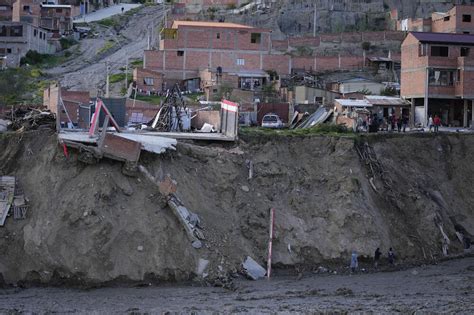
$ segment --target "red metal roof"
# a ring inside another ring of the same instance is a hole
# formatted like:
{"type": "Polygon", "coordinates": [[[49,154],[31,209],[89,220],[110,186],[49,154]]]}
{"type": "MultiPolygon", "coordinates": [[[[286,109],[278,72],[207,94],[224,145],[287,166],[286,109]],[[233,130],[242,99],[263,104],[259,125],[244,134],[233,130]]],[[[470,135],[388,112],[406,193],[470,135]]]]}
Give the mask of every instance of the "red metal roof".
{"type": "Polygon", "coordinates": [[[411,34],[421,42],[437,43],[456,44],[469,44],[474,45],[474,35],[468,34],[441,33],[417,32],[411,32],[411,34]]]}

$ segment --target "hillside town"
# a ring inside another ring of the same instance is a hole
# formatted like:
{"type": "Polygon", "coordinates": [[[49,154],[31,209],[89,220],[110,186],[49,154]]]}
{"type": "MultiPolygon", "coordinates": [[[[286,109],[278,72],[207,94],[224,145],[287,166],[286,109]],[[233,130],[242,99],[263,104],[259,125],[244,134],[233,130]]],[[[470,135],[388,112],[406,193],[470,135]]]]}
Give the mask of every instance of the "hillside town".
{"type": "Polygon", "coordinates": [[[0,0],[0,279],[0,313],[189,313],[311,313],[315,312],[436,313],[469,313],[473,311],[474,190],[468,182],[474,174],[469,158],[474,138],[474,51],[474,1],[335,0],[167,0],[122,2],[105,0],[0,0]],[[77,296],[74,290],[106,287],[77,296]]]}

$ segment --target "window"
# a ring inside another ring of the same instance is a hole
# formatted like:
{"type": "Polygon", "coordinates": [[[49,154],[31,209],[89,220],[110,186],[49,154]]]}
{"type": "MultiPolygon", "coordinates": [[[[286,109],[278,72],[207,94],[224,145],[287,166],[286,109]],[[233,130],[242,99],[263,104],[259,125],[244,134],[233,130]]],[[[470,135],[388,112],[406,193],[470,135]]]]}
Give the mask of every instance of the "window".
{"type": "Polygon", "coordinates": [[[7,48],[6,50],[8,54],[11,54],[12,53],[12,49],[11,48],[7,48]]]}
{"type": "Polygon", "coordinates": [[[236,64],[239,66],[241,66],[245,65],[245,60],[241,58],[239,58],[236,60],[236,64]]]}
{"type": "Polygon", "coordinates": [[[144,80],[144,84],[147,85],[154,85],[154,79],[149,77],[145,77],[144,80]]]}
{"type": "Polygon", "coordinates": [[[469,34],[471,33],[467,31],[463,31],[463,34],[469,34]]]}
{"type": "Polygon", "coordinates": [[[449,21],[450,20],[450,16],[446,16],[446,18],[445,16],[443,20],[445,21],[449,21]]]}
{"type": "Polygon", "coordinates": [[[432,46],[431,49],[431,56],[436,57],[448,57],[449,55],[449,48],[446,46],[432,46]]]}
{"type": "Polygon", "coordinates": [[[0,29],[0,36],[7,36],[7,27],[5,26],[1,26],[0,29]]]}
{"type": "Polygon", "coordinates": [[[60,8],[56,8],[56,13],[62,13],[62,9],[60,8]]]}
{"type": "Polygon", "coordinates": [[[434,86],[453,86],[454,82],[455,72],[456,70],[433,69],[432,69],[430,69],[429,72],[429,85],[434,86]]]}
{"type": "Polygon", "coordinates": [[[4,11],[8,10],[7,6],[2,5],[1,7],[0,5],[0,11],[4,11]]]}
{"type": "Polygon", "coordinates": [[[420,44],[419,47],[419,56],[427,56],[428,46],[427,44],[420,44]]]}
{"type": "Polygon", "coordinates": [[[470,23],[471,21],[471,15],[462,15],[462,22],[466,22],[470,23]]]}
{"type": "Polygon", "coordinates": [[[30,6],[28,5],[24,5],[23,8],[24,13],[25,12],[29,12],[30,10],[30,6]]]}
{"type": "Polygon", "coordinates": [[[10,31],[11,36],[18,37],[24,36],[23,35],[23,26],[21,25],[17,25],[19,26],[11,26],[11,31],[10,31]]]}
{"type": "Polygon", "coordinates": [[[216,36],[217,39],[220,39],[220,33],[217,33],[216,36]]]}
{"type": "Polygon", "coordinates": [[[251,43],[257,44],[261,43],[261,34],[259,33],[251,33],[251,43]]]}
{"type": "Polygon", "coordinates": [[[184,51],[180,50],[177,51],[177,56],[184,56],[184,51]]]}
{"type": "Polygon", "coordinates": [[[34,29],[34,37],[38,36],[37,35],[37,31],[38,30],[34,29]]]}
{"type": "Polygon", "coordinates": [[[145,117],[145,120],[144,117],[143,113],[139,112],[132,112],[131,115],[130,122],[133,123],[140,123],[147,122],[145,117]]]}
{"type": "Polygon", "coordinates": [[[460,53],[461,57],[465,57],[469,56],[470,50],[470,48],[466,47],[461,47],[460,53]]]}

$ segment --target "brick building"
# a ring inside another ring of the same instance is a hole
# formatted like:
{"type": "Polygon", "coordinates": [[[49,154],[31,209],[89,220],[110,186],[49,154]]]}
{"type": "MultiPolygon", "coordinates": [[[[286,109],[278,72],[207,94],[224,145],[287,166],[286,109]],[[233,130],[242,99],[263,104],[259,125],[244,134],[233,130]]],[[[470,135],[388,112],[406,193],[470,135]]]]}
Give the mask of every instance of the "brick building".
{"type": "Polygon", "coordinates": [[[19,22],[24,22],[29,23],[38,27],[40,23],[41,7],[42,0],[16,0],[13,4],[12,21],[19,22]]]}
{"type": "Polygon", "coordinates": [[[159,50],[151,50],[145,51],[144,62],[144,68],[164,72],[167,81],[173,80],[178,81],[195,78],[199,78],[199,71],[207,68],[216,69],[220,67],[225,70],[236,71],[261,69],[265,67],[281,67],[281,62],[286,63],[286,69],[281,69],[288,73],[288,58],[283,55],[279,63],[277,58],[269,62],[268,58],[271,47],[270,30],[255,28],[248,26],[230,23],[183,21],[173,21],[171,28],[162,30],[159,50]]]}
{"type": "Polygon", "coordinates": [[[3,21],[10,21],[12,20],[12,16],[13,4],[15,0],[0,0],[0,20],[3,21]]]}
{"type": "Polygon", "coordinates": [[[474,118],[474,111],[471,106],[474,98],[474,35],[460,34],[430,33],[414,33],[409,33],[402,45],[401,84],[401,96],[412,100],[412,110],[415,114],[414,119],[426,125],[427,118],[431,115],[440,115],[443,125],[458,126],[468,126],[474,118]]]}
{"type": "Polygon", "coordinates": [[[72,7],[73,6],[69,5],[42,4],[41,3],[40,23],[40,27],[51,31],[56,33],[63,34],[67,34],[72,31],[73,23],[72,7]]]}
{"type": "Polygon", "coordinates": [[[468,5],[457,5],[447,12],[443,13],[436,12],[432,14],[432,25],[431,30],[432,32],[449,33],[453,33],[474,34],[474,6],[468,5]]]}
{"type": "Polygon", "coordinates": [[[90,100],[90,96],[89,92],[81,91],[70,91],[64,88],[60,89],[57,84],[54,84],[44,90],[43,97],[43,105],[47,107],[52,113],[57,113],[58,107],[59,97],[61,98],[67,111],[62,110],[60,116],[60,122],[63,127],[67,126],[69,121],[68,114],[73,126],[86,128],[89,122],[81,118],[80,112],[81,106],[89,106],[90,100]],[[59,91],[61,95],[59,96],[59,91]]]}
{"type": "MultiPolygon", "coordinates": [[[[400,43],[405,35],[400,32],[374,32],[358,33],[324,34],[316,37],[292,39],[281,41],[271,41],[271,30],[255,28],[250,26],[230,23],[184,21],[174,21],[170,28],[162,30],[159,50],[145,50],[144,55],[144,68],[164,73],[166,85],[190,79],[199,79],[201,71],[208,69],[212,72],[216,72],[219,67],[222,71],[223,75],[227,73],[259,73],[267,71],[275,72],[279,77],[287,77],[295,71],[308,71],[319,72],[339,70],[350,70],[363,68],[368,56],[360,48],[361,41],[396,43],[400,43]],[[300,56],[289,53],[291,47],[296,47],[309,45],[316,46],[333,47],[342,44],[355,46],[360,49],[360,53],[344,53],[328,54],[324,52],[306,56],[300,56]]],[[[399,60],[400,55],[392,52],[391,56],[394,62],[399,60]]]]}
{"type": "MultiPolygon", "coordinates": [[[[474,5],[457,5],[447,12],[433,12],[430,18],[410,18],[398,20],[396,29],[399,31],[422,32],[454,33],[474,34],[474,5]]],[[[395,17],[398,15],[391,15],[395,17]]]]}
{"type": "Polygon", "coordinates": [[[133,71],[133,81],[135,82],[137,89],[139,93],[147,94],[148,92],[152,93],[161,92],[163,89],[163,74],[159,72],[148,69],[140,68],[135,68],[133,71]]]}

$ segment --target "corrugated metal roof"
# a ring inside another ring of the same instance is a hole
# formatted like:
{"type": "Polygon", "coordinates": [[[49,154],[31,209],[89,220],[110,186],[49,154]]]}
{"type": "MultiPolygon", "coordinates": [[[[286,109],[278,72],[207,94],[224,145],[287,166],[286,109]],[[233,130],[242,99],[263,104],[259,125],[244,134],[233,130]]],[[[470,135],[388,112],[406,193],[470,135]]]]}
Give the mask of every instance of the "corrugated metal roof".
{"type": "Polygon", "coordinates": [[[368,95],[369,96],[365,96],[365,100],[371,104],[373,106],[384,106],[382,105],[391,106],[407,106],[411,104],[407,101],[401,98],[396,97],[380,96],[376,95],[372,96],[368,95]]]}
{"type": "Polygon", "coordinates": [[[468,34],[439,33],[419,32],[411,32],[411,34],[421,42],[435,43],[458,44],[474,44],[474,35],[468,34]]]}
{"type": "Polygon", "coordinates": [[[48,8],[72,8],[72,6],[71,5],[67,5],[51,4],[41,4],[41,7],[48,8]]]}
{"type": "Polygon", "coordinates": [[[193,21],[185,21],[175,20],[173,23],[171,28],[176,29],[180,26],[189,26],[204,27],[225,28],[236,28],[249,29],[253,28],[253,27],[245,25],[233,23],[219,22],[215,22],[193,21]]]}
{"type": "Polygon", "coordinates": [[[391,58],[385,57],[369,57],[368,59],[372,62],[392,62],[393,60],[391,58]]]}
{"type": "Polygon", "coordinates": [[[372,103],[371,105],[367,100],[360,100],[342,99],[335,99],[335,102],[339,103],[341,106],[346,107],[372,107],[372,103]]]}

